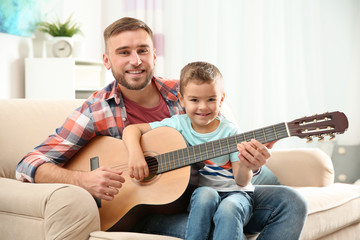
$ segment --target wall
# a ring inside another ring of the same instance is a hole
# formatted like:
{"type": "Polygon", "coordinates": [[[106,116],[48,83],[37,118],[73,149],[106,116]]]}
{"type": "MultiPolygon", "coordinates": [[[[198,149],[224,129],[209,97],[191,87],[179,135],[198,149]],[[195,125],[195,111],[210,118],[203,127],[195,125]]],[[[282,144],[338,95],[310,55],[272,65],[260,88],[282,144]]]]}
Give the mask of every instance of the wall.
{"type": "MultiPolygon", "coordinates": [[[[102,59],[103,46],[102,33],[102,0],[92,0],[90,7],[88,1],[84,0],[79,0],[75,1],[69,0],[53,0],[57,5],[54,13],[48,16],[48,19],[55,19],[58,17],[63,21],[73,14],[73,19],[78,21],[81,25],[84,36],[75,38],[81,43],[82,49],[80,57],[88,59],[102,59]]],[[[23,98],[25,95],[25,87],[24,59],[33,56],[32,45],[33,47],[32,39],[3,33],[0,33],[0,99],[13,98],[23,98]]]]}
{"type": "Polygon", "coordinates": [[[0,94],[0,98],[20,98],[24,97],[25,92],[24,85],[24,58],[29,57],[32,52],[31,47],[32,46],[31,39],[7,34],[0,33],[0,94]]]}

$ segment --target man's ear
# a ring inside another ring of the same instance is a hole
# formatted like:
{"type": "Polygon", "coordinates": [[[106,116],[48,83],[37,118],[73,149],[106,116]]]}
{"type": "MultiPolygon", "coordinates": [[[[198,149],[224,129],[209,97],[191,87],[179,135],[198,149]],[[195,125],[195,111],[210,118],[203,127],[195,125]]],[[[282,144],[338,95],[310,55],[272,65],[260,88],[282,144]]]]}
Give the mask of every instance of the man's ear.
{"type": "Polygon", "coordinates": [[[154,58],[154,66],[156,66],[156,61],[157,57],[156,53],[156,49],[154,48],[153,56],[154,58]]]}
{"type": "Polygon", "coordinates": [[[103,53],[103,63],[107,70],[108,70],[112,67],[111,66],[110,60],[106,53],[103,53]]]}
{"type": "Polygon", "coordinates": [[[177,94],[179,99],[179,101],[182,107],[184,108],[184,100],[182,95],[179,91],[177,94]]]}

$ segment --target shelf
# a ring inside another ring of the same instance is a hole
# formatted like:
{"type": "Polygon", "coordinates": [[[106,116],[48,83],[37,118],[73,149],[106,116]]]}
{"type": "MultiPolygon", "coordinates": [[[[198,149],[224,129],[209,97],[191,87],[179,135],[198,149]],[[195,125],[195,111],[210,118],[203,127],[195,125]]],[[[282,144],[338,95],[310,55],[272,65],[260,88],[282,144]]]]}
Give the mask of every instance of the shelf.
{"type": "Polygon", "coordinates": [[[25,97],[28,98],[63,99],[85,98],[92,93],[104,87],[105,85],[106,69],[101,60],[97,59],[86,59],[64,58],[27,58],[25,61],[25,97]]]}

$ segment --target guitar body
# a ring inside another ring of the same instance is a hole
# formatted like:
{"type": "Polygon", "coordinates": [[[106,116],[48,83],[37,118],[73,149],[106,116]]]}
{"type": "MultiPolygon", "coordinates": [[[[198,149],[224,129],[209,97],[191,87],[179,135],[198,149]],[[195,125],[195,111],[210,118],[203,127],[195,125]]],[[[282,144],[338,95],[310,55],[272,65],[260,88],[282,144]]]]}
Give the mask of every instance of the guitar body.
{"type": "MultiPolygon", "coordinates": [[[[99,166],[112,168],[123,171],[123,175],[125,182],[119,192],[112,201],[101,201],[101,206],[99,210],[101,222],[101,229],[111,231],[130,231],[134,224],[147,214],[156,213],[174,213],[184,211],[188,204],[192,192],[196,187],[198,182],[195,170],[188,166],[173,170],[169,172],[158,174],[145,181],[139,181],[129,177],[128,164],[128,154],[127,149],[123,141],[112,137],[104,136],[100,136],[95,138],[79,151],[65,168],[73,170],[90,171],[90,158],[99,157],[99,166]]],[[[150,131],[142,136],[141,143],[145,156],[152,156],[187,147],[181,133],[171,128],[163,127],[150,131]]]]}

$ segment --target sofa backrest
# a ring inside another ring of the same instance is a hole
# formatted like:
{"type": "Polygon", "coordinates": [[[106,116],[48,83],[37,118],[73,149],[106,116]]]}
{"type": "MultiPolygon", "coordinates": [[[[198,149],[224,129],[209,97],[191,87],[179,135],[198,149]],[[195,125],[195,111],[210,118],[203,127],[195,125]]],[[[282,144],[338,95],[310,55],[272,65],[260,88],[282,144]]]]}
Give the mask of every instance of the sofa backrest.
{"type": "Polygon", "coordinates": [[[68,115],[72,113],[85,100],[46,100],[24,99],[0,99],[0,177],[15,178],[15,170],[18,163],[28,152],[45,140],[47,136],[54,132],[54,130],[62,124],[68,115]]]}

